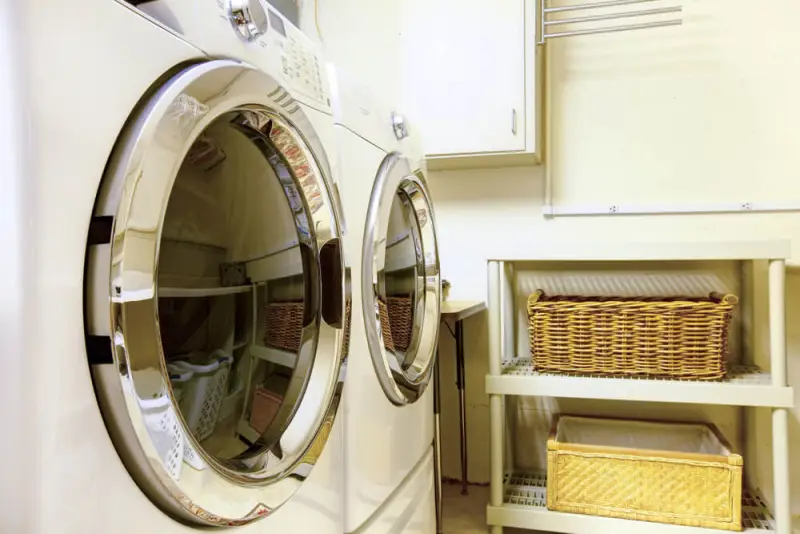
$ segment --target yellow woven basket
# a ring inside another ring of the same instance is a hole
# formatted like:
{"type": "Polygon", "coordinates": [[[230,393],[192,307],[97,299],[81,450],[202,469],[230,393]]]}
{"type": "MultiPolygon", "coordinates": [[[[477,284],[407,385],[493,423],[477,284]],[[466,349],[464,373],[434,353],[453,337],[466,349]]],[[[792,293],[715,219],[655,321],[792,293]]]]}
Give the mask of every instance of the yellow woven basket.
{"type": "Polygon", "coordinates": [[[531,354],[534,368],[538,371],[597,374],[615,376],[637,375],[702,380],[716,380],[724,377],[729,325],[733,311],[738,301],[737,296],[712,293],[708,298],[668,297],[664,298],[549,296],[539,289],[530,296],[527,303],[531,354]]]}
{"type": "Polygon", "coordinates": [[[562,416],[554,421],[548,443],[547,508],[554,511],[736,531],[741,530],[742,479],[743,462],[713,425],[628,421],[562,416]]]}

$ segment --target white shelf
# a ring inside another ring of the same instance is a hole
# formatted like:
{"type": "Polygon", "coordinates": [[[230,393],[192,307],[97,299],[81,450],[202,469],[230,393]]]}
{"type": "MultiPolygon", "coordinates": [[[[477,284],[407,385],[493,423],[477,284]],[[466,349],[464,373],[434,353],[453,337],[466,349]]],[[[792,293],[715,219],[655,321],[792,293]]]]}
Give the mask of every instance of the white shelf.
{"type": "Polygon", "coordinates": [[[248,422],[244,420],[239,420],[237,427],[237,433],[245,438],[252,443],[256,443],[260,436],[258,432],[250,426],[248,422]]]}
{"type": "Polygon", "coordinates": [[[794,388],[773,386],[770,375],[757,367],[747,366],[731,367],[725,380],[710,382],[645,378],[604,378],[595,376],[565,375],[538,372],[534,370],[529,357],[503,361],[502,375],[486,375],[486,391],[490,394],[521,395],[589,399],[601,399],[658,402],[724,405],[735,406],[792,407],[794,403],[794,388]]]}
{"type": "Polygon", "coordinates": [[[669,261],[755,260],[788,259],[791,255],[790,242],[785,240],[773,241],[725,242],[606,243],[585,241],[574,243],[567,242],[545,243],[538,243],[533,246],[520,247],[516,246],[507,253],[499,251],[495,254],[490,254],[491,260],[506,261],[650,261],[654,260],[669,261]]]}
{"type": "Polygon", "coordinates": [[[304,274],[302,258],[299,245],[295,244],[286,248],[272,253],[261,258],[250,261],[246,263],[246,271],[250,279],[266,281],[301,275],[304,274]]]}
{"type": "Polygon", "coordinates": [[[304,479],[308,477],[313,469],[314,465],[307,463],[301,463],[294,468],[293,474],[300,477],[304,479]]]}
{"type": "Polygon", "coordinates": [[[254,345],[250,347],[250,352],[253,357],[274,363],[285,367],[294,368],[297,361],[297,354],[277,348],[254,345]]]}
{"type": "Polygon", "coordinates": [[[217,287],[209,288],[190,288],[168,287],[158,287],[158,297],[181,298],[194,298],[211,297],[228,295],[248,292],[252,290],[254,286],[250,285],[244,286],[217,287]]]}
{"type": "MultiPolygon", "coordinates": [[[[503,395],[549,396],[553,397],[740,406],[771,407],[771,476],[765,474],[772,484],[770,513],[757,497],[747,497],[743,510],[744,533],[773,531],[777,534],[792,534],[790,473],[789,420],[795,394],[787,382],[785,260],[791,253],[787,241],[760,242],[607,244],[593,243],[515,244],[514,249],[492,251],[488,264],[489,371],[486,378],[490,414],[490,501],[487,511],[487,524],[495,526],[577,534],[665,534],[722,532],[716,530],[552,512],[545,507],[544,476],[514,475],[510,480],[505,472],[508,437],[503,395]],[[769,336],[769,374],[756,367],[734,367],[725,380],[712,382],[556,375],[534,372],[529,358],[504,360],[506,354],[512,354],[506,344],[517,317],[508,311],[516,308],[513,275],[506,262],[535,261],[643,261],[769,260],[766,274],[768,305],[765,315],[769,336]]],[[[750,471],[761,467],[751,464],[750,471]]]]}
{"type": "MultiPolygon", "coordinates": [[[[546,475],[536,473],[515,473],[505,476],[504,501],[502,506],[487,506],[487,523],[491,525],[520,528],[549,532],[579,534],[640,534],[644,532],[648,534],[708,534],[729,531],[655,523],[548,511],[546,507],[546,475]]],[[[771,532],[777,531],[774,520],[759,494],[745,491],[742,509],[743,532],[751,534],[771,532]]]]}

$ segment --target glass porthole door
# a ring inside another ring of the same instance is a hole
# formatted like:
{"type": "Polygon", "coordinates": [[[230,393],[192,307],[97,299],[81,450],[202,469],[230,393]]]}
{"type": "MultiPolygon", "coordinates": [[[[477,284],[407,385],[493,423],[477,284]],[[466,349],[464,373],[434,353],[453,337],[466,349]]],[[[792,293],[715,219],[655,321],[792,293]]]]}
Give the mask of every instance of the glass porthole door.
{"type": "Polygon", "coordinates": [[[160,87],[142,106],[119,139],[105,174],[90,230],[86,279],[87,350],[101,411],[119,454],[141,489],[164,510],[183,522],[208,526],[241,526],[268,515],[288,500],[313,468],[328,436],[340,400],[345,356],[345,263],[341,254],[339,214],[328,188],[329,169],[322,146],[301,110],[275,81],[265,73],[233,61],[218,60],[188,67],[160,87]]]}
{"type": "Polygon", "coordinates": [[[425,390],[431,378],[437,343],[441,301],[441,285],[434,217],[425,179],[421,172],[413,170],[407,158],[393,152],[384,159],[373,187],[364,233],[362,268],[362,303],[367,335],[374,366],[382,386],[389,399],[399,406],[417,401],[425,390]]]}

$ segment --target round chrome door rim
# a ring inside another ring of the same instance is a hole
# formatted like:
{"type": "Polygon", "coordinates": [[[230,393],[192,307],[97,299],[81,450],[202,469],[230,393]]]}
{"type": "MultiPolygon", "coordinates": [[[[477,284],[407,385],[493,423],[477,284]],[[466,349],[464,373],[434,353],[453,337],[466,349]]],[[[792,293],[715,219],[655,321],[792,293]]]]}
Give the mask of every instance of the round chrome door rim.
{"type": "MultiPolygon", "coordinates": [[[[114,358],[131,432],[138,442],[117,444],[135,448],[131,456],[143,458],[131,469],[138,483],[168,511],[182,520],[205,525],[241,525],[262,518],[286,502],[309,472],[302,462],[309,448],[321,449],[329,434],[318,430],[334,420],[340,399],[344,357],[342,350],[343,330],[325,322],[317,308],[315,320],[318,336],[305,338],[301,353],[310,374],[296,413],[286,415],[287,427],[270,451],[248,459],[221,462],[205,454],[185,426],[170,386],[161,346],[157,300],[157,275],[161,229],[173,183],[190,146],[214,119],[233,111],[246,111],[274,119],[298,138],[300,147],[304,146],[311,171],[298,187],[307,197],[316,194],[315,209],[308,209],[308,242],[319,270],[319,251],[324,245],[339,241],[339,217],[330,195],[326,178],[330,171],[322,145],[300,109],[273,78],[258,70],[235,61],[219,60],[189,67],[177,75],[154,95],[120,139],[103,181],[121,185],[113,232],[110,298],[114,358]],[[142,404],[165,391],[170,394],[172,415],[181,423],[180,431],[208,465],[206,470],[184,469],[179,480],[173,480],[162,464],[143,413],[142,404]]],[[[344,303],[344,280],[340,286],[344,303]]]]}
{"type": "Polygon", "coordinates": [[[362,307],[368,344],[377,376],[388,398],[397,405],[413,403],[424,393],[432,374],[438,336],[441,301],[441,281],[434,215],[424,176],[419,172],[412,172],[409,161],[393,152],[384,159],[373,187],[364,230],[362,265],[362,307]],[[411,225],[411,233],[417,253],[417,271],[416,290],[412,304],[413,318],[411,342],[406,352],[405,364],[401,365],[387,350],[382,339],[379,302],[388,302],[384,283],[387,236],[391,206],[398,193],[409,203],[415,218],[411,225]]]}

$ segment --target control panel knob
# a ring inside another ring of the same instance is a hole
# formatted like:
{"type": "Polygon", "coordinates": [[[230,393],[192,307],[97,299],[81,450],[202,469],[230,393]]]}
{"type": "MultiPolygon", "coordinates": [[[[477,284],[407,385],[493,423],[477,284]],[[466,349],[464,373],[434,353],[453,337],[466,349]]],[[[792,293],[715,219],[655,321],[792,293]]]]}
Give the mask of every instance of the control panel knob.
{"type": "Polygon", "coordinates": [[[392,112],[391,119],[393,128],[395,135],[398,140],[402,140],[408,136],[408,132],[405,119],[403,116],[395,112],[392,112]]]}
{"type": "Polygon", "coordinates": [[[266,32],[268,27],[268,17],[266,11],[259,0],[228,0],[228,17],[233,27],[242,38],[247,41],[253,41],[266,32]]]}

